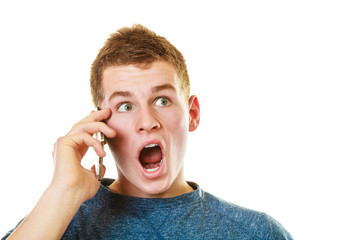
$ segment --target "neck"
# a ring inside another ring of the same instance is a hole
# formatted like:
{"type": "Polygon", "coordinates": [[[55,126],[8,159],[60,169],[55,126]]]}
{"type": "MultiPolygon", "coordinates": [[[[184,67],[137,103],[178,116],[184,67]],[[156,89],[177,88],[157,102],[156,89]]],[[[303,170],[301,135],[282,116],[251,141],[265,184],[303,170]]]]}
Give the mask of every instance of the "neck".
{"type": "Polygon", "coordinates": [[[169,198],[178,196],[193,191],[193,189],[185,180],[184,175],[182,170],[180,172],[176,179],[172,182],[170,186],[163,188],[166,190],[159,192],[155,192],[149,193],[136,186],[127,180],[124,175],[119,173],[117,179],[108,187],[112,192],[120,194],[134,197],[149,198],[169,198]]]}

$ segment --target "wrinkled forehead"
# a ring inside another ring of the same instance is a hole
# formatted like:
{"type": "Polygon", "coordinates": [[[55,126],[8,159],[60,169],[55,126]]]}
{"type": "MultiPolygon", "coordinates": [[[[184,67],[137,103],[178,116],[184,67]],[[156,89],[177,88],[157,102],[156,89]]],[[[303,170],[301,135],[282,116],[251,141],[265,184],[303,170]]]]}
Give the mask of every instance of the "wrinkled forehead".
{"type": "Polygon", "coordinates": [[[136,65],[126,65],[114,66],[106,68],[103,73],[103,80],[102,85],[104,92],[105,98],[109,98],[114,91],[127,91],[132,92],[141,91],[154,91],[154,89],[172,89],[181,94],[182,90],[180,86],[180,80],[176,72],[174,67],[170,64],[165,62],[153,62],[155,63],[140,66],[136,65]]]}
{"type": "Polygon", "coordinates": [[[150,60],[152,61],[144,62],[139,62],[124,64],[116,64],[108,63],[104,65],[104,69],[102,73],[102,79],[104,79],[104,75],[106,70],[110,68],[123,67],[131,67],[135,69],[135,71],[145,71],[150,69],[154,67],[155,66],[161,66],[161,70],[164,71],[170,71],[175,74],[177,74],[177,80],[179,81],[178,83],[181,87],[181,75],[177,70],[176,68],[171,62],[163,60],[150,60]]]}

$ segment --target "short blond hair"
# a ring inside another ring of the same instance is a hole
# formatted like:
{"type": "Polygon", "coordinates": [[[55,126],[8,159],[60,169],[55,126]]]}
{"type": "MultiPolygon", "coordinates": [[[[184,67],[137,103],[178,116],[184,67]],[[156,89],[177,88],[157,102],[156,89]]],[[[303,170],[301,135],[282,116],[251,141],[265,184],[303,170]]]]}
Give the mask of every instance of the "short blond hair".
{"type": "Polygon", "coordinates": [[[137,65],[140,67],[145,66],[156,61],[166,61],[174,66],[178,76],[180,79],[180,86],[187,100],[190,95],[190,82],[184,57],[168,40],[145,27],[139,24],[137,24],[130,27],[125,27],[118,30],[109,37],[102,48],[100,50],[96,58],[92,64],[91,70],[90,83],[92,98],[94,104],[97,108],[104,99],[104,93],[102,85],[102,81],[104,70],[108,67],[127,65],[137,65]]]}

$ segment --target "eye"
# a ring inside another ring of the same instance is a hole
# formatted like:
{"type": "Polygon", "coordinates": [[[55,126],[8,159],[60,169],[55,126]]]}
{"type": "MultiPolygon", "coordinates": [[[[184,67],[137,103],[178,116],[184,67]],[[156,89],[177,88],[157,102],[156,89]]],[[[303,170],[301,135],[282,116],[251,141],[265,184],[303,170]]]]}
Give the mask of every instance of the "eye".
{"type": "Polygon", "coordinates": [[[125,103],[121,104],[119,107],[118,105],[117,111],[122,112],[127,112],[132,110],[133,108],[133,106],[129,103],[125,103]]]}
{"type": "Polygon", "coordinates": [[[155,103],[156,106],[167,106],[171,103],[170,102],[167,98],[163,97],[161,97],[157,99],[155,103]]]}

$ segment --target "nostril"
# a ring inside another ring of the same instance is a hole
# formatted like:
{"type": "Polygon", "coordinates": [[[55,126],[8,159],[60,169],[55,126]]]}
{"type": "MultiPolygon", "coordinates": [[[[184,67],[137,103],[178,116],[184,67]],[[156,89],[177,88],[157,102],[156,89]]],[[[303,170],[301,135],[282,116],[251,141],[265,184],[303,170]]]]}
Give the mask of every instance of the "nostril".
{"type": "Polygon", "coordinates": [[[148,132],[156,130],[160,128],[160,124],[156,123],[155,123],[151,125],[148,126],[150,127],[140,127],[138,130],[139,132],[150,131],[148,132]]]}

